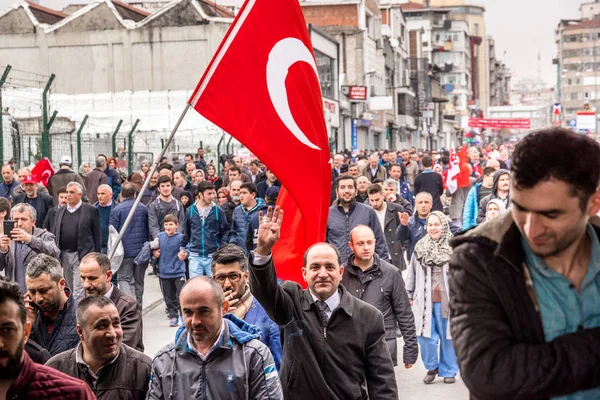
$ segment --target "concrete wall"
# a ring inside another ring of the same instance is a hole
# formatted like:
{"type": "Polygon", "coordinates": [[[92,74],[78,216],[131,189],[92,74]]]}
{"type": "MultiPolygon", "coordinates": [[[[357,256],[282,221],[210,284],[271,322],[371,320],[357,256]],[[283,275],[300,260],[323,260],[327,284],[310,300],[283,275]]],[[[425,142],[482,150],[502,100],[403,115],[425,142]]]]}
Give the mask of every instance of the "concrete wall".
{"type": "MultiPolygon", "coordinates": [[[[197,84],[203,72],[230,25],[225,22],[212,22],[198,25],[198,14],[184,9],[176,10],[146,25],[133,29],[124,28],[107,6],[103,4],[56,30],[46,33],[41,29],[19,34],[7,34],[7,32],[24,31],[33,26],[21,8],[0,20],[0,60],[18,69],[49,75],[57,74],[52,88],[54,92],[70,94],[149,90],[180,90],[193,89],[197,84]],[[8,30],[5,26],[10,26],[13,30],[8,30]]],[[[190,5],[185,1],[182,6],[190,5]]]]}

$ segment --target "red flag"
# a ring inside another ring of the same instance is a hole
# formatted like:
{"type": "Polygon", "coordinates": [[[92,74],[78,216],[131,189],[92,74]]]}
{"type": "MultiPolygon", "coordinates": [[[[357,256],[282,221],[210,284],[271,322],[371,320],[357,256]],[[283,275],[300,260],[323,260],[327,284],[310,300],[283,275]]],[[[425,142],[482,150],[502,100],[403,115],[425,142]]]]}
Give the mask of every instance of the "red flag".
{"type": "Polygon", "coordinates": [[[470,178],[471,174],[468,167],[469,161],[466,146],[463,146],[459,152],[458,155],[460,168],[460,172],[457,177],[457,184],[458,188],[470,187],[470,178]]]}
{"type": "Polygon", "coordinates": [[[331,179],[330,155],[316,64],[308,31],[298,0],[246,0],[189,101],[190,105],[206,118],[240,141],[273,171],[287,191],[281,194],[279,203],[287,214],[282,229],[282,244],[274,255],[279,277],[287,277],[303,283],[299,278],[302,255],[308,246],[324,239],[328,214],[331,179]],[[291,159],[303,160],[303,175],[299,177],[291,159]]]}
{"type": "Polygon", "coordinates": [[[38,162],[33,168],[30,175],[38,182],[43,184],[46,187],[51,176],[53,176],[55,172],[48,158],[44,158],[38,162]]]}

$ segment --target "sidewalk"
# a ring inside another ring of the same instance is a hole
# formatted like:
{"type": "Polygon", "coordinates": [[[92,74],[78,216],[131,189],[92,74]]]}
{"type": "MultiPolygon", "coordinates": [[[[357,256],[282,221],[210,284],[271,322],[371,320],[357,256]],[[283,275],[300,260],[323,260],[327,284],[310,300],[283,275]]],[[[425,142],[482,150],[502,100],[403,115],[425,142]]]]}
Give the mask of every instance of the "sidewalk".
{"type": "Polygon", "coordinates": [[[146,271],[146,275],[144,281],[143,310],[143,316],[155,308],[159,306],[164,303],[159,283],[159,279],[155,276],[149,275],[147,274],[153,270],[149,267],[146,271]]]}

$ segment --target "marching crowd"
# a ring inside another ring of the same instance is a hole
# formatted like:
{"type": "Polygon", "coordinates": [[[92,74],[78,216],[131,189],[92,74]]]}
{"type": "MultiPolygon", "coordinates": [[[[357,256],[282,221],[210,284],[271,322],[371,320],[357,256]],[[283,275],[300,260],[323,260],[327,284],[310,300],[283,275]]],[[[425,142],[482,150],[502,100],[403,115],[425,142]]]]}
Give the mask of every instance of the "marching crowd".
{"type": "Polygon", "coordinates": [[[312,245],[303,256],[302,275],[307,287],[277,278],[272,251],[279,238],[285,211],[275,206],[281,185],[274,174],[257,160],[245,164],[239,156],[223,159],[221,175],[201,149],[182,158],[162,159],[143,193],[142,184],[153,168],[143,161],[140,171],[124,177],[115,159],[98,154],[94,165],[84,162],[76,172],[66,155],[45,187],[25,167],[15,172],[11,164],[3,165],[0,203],[0,399],[188,399],[398,399],[394,366],[413,367],[419,355],[427,370],[423,382],[430,385],[438,376],[447,384],[453,384],[459,371],[474,399],[600,399],[600,223],[594,217],[600,210],[600,147],[594,140],[559,128],[532,133],[517,144],[468,148],[469,185],[451,191],[447,184],[452,155],[447,151],[412,149],[334,154],[332,160],[332,190],[325,242],[312,245]],[[142,300],[149,265],[151,274],[159,280],[173,341],[151,358],[144,354],[142,300]],[[107,256],[139,196],[141,201],[123,238],[118,263],[107,256]],[[400,357],[397,350],[398,337],[404,338],[400,357]]]}

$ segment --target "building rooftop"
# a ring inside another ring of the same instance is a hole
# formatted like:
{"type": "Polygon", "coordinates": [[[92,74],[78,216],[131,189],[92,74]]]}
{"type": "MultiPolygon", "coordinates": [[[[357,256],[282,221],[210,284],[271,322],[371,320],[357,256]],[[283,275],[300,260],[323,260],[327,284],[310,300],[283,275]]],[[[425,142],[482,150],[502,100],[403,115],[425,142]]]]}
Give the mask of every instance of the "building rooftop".
{"type": "Polygon", "coordinates": [[[67,14],[41,6],[32,2],[26,1],[27,5],[28,5],[31,12],[38,21],[38,22],[51,25],[55,23],[60,21],[68,16],[67,14]]]}
{"type": "Polygon", "coordinates": [[[423,4],[412,2],[408,1],[410,2],[402,4],[401,5],[402,12],[403,11],[420,10],[424,9],[424,8],[423,4]]]}
{"type": "Polygon", "coordinates": [[[566,31],[580,30],[587,29],[599,29],[600,27],[600,20],[582,20],[577,22],[573,21],[568,25],[563,28],[563,32],[566,31]]]}
{"type": "Polygon", "coordinates": [[[123,19],[133,20],[134,22],[138,22],[149,16],[151,14],[146,11],[130,6],[130,5],[117,0],[112,0],[112,2],[119,13],[123,19]]]}

